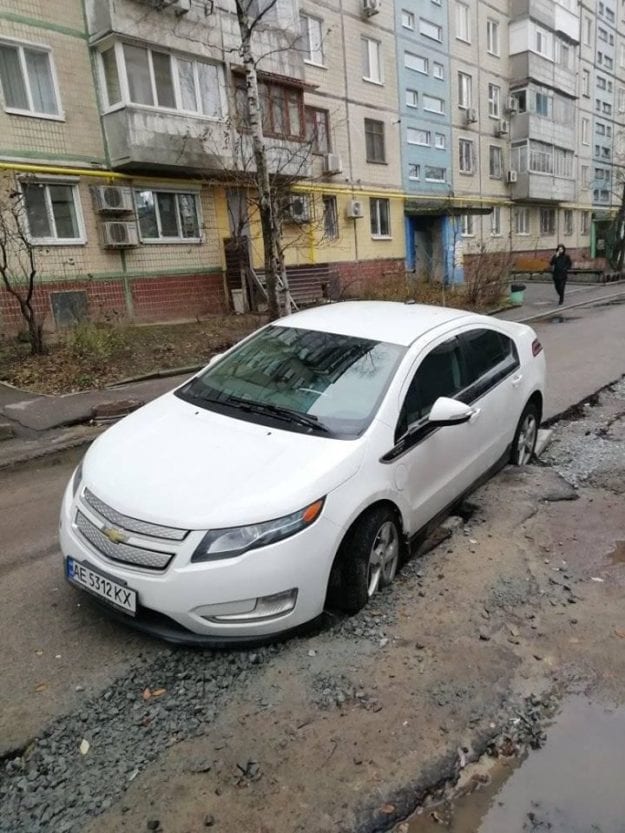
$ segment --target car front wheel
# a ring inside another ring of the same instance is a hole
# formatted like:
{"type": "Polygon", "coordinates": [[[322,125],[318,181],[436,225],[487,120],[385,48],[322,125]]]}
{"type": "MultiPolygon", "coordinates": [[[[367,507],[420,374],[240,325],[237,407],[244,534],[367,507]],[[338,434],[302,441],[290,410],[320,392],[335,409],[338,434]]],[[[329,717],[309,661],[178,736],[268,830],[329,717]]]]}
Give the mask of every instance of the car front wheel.
{"type": "Polygon", "coordinates": [[[376,592],[394,580],[400,560],[402,542],[399,523],[391,507],[381,507],[370,510],[358,520],[347,535],[342,544],[337,558],[334,588],[329,600],[332,605],[348,613],[354,613],[362,609],[376,592]]]}
{"type": "Polygon", "coordinates": [[[534,455],[538,433],[539,421],[538,409],[534,403],[528,403],[521,416],[515,434],[512,448],[511,461],[513,465],[522,466],[527,465],[531,460],[534,455]]]}

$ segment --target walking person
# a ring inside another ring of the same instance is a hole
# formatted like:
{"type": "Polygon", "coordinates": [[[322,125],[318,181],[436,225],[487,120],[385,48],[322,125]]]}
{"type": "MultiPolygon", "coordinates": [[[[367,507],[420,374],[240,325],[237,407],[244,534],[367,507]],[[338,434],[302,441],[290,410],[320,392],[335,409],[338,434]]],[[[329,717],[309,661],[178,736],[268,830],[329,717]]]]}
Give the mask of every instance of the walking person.
{"type": "Polygon", "coordinates": [[[559,244],[553,257],[550,262],[554,286],[559,298],[559,305],[563,304],[568,272],[572,265],[571,257],[566,252],[566,246],[559,244]]]}

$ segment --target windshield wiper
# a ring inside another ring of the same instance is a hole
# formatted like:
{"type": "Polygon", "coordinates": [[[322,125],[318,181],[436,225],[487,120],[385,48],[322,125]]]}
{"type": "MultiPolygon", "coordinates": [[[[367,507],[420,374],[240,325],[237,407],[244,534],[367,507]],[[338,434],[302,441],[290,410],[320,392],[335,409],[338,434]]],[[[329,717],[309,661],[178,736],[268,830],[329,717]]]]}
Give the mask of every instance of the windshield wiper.
{"type": "Polygon", "coordinates": [[[328,434],[329,430],[316,416],[295,411],[285,407],[269,403],[250,402],[243,400],[236,400],[233,402],[228,401],[228,404],[232,404],[242,410],[247,410],[251,412],[269,415],[281,419],[315,429],[328,434]]]}

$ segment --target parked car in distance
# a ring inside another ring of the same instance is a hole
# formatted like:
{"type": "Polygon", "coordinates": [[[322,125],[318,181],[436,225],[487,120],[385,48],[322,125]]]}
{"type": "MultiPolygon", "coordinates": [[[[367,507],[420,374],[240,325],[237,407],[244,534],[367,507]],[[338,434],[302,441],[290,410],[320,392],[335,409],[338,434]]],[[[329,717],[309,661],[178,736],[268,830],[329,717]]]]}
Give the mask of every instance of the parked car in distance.
{"type": "Polygon", "coordinates": [[[68,485],[61,510],[60,539],[67,580],[90,593],[130,624],[176,642],[225,643],[269,638],[315,619],[327,604],[353,613],[393,579],[410,542],[504,461],[525,465],[532,457],[543,406],[546,361],[536,334],[528,326],[443,307],[365,301],[323,305],[276,321],[250,335],[180,387],[126,417],[95,440],[68,485]]]}

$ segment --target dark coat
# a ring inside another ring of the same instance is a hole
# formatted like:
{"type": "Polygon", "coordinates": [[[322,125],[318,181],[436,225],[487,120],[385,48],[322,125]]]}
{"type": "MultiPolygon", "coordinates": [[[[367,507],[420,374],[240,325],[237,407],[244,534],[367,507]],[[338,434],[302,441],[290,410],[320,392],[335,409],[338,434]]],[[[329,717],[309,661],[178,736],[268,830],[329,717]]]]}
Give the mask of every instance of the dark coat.
{"type": "Polygon", "coordinates": [[[562,254],[557,254],[552,257],[550,263],[554,277],[566,277],[568,272],[572,265],[572,262],[570,257],[566,252],[562,254]]]}

